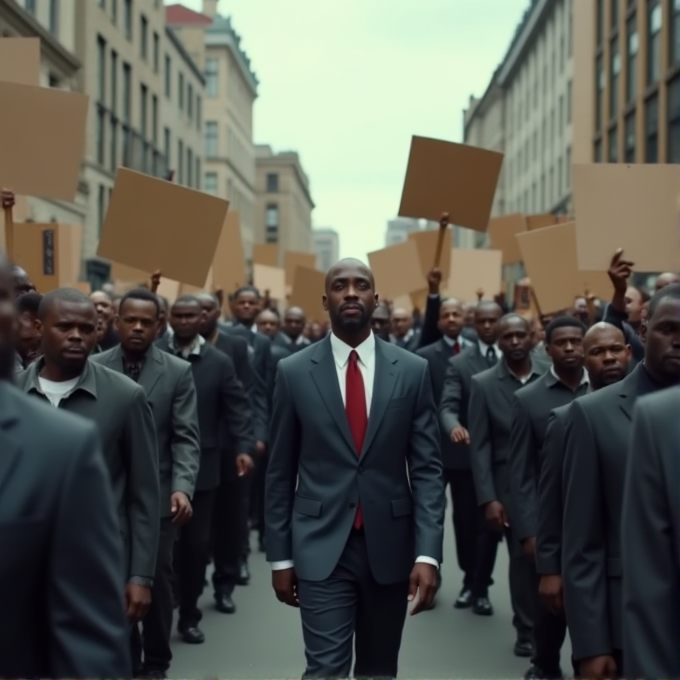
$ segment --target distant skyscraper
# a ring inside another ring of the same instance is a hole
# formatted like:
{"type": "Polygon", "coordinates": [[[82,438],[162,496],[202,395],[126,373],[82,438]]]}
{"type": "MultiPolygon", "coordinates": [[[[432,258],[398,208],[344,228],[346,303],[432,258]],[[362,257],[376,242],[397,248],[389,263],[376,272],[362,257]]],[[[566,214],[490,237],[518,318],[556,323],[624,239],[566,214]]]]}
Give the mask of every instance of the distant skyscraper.
{"type": "Polygon", "coordinates": [[[406,241],[409,233],[420,230],[419,220],[410,218],[398,217],[388,221],[387,226],[385,242],[385,248],[406,241]]]}
{"type": "Polygon", "coordinates": [[[335,230],[328,228],[313,229],[312,235],[314,251],[317,257],[317,267],[320,271],[327,272],[339,259],[339,235],[335,230]]]}

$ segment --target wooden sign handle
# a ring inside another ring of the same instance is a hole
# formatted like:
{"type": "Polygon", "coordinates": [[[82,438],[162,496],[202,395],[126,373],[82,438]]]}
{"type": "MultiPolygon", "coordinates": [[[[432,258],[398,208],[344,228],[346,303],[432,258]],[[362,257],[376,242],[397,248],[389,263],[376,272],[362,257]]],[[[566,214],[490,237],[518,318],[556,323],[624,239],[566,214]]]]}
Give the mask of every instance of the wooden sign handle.
{"type": "Polygon", "coordinates": [[[13,209],[11,206],[3,207],[5,230],[5,237],[6,255],[12,261],[14,257],[14,232],[13,213],[13,209]]]}

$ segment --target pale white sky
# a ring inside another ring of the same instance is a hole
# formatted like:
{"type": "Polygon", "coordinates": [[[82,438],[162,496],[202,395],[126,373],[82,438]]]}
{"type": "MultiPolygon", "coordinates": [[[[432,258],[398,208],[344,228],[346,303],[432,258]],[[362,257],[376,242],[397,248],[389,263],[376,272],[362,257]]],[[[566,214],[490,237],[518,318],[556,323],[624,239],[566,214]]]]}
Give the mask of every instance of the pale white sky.
{"type": "MultiPolygon", "coordinates": [[[[329,226],[339,231],[341,256],[365,258],[366,253],[383,247],[387,220],[397,214],[411,136],[415,134],[462,142],[462,113],[471,94],[481,96],[505,52],[529,0],[219,0],[219,13],[230,16],[261,83],[254,110],[255,142],[271,144],[275,151],[297,150],[311,183],[311,193],[316,205],[313,215],[314,227],[329,226]]],[[[184,0],[184,5],[200,12],[203,0],[184,0]]]]}

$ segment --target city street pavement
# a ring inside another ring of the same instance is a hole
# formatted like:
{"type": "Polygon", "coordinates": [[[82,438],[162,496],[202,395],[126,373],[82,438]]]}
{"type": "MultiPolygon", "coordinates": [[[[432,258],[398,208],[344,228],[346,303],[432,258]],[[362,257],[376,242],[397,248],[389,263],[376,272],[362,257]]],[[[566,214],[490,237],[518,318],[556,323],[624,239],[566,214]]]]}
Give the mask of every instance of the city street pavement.
{"type": "MultiPolygon", "coordinates": [[[[499,679],[520,678],[529,666],[529,660],[513,656],[514,633],[507,581],[507,552],[505,544],[499,546],[494,585],[489,596],[496,610],[493,617],[479,617],[466,610],[455,610],[452,606],[460,588],[461,579],[456,560],[449,515],[446,526],[445,563],[442,570],[443,582],[435,609],[406,620],[398,675],[403,679],[433,679],[440,678],[499,679]]],[[[169,674],[170,678],[299,679],[304,669],[303,645],[298,611],[277,602],[271,589],[269,566],[254,544],[250,565],[252,576],[250,585],[237,588],[234,597],[238,610],[235,615],[224,615],[214,610],[211,588],[207,588],[202,601],[204,616],[202,625],[207,640],[203,645],[187,645],[175,637],[173,644],[174,659],[169,674]]],[[[563,668],[568,671],[571,651],[567,642],[562,653],[563,668]]]]}

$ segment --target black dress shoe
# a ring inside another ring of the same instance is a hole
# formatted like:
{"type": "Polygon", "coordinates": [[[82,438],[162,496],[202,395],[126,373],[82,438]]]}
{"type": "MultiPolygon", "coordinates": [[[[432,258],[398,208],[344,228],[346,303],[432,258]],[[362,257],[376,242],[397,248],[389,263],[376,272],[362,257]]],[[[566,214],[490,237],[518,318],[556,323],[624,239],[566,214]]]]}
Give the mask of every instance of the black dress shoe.
{"type": "Polygon", "coordinates": [[[465,588],[463,589],[454,603],[454,608],[459,609],[465,609],[471,607],[473,603],[473,599],[472,590],[465,588]]]}
{"type": "Polygon", "coordinates": [[[177,628],[184,642],[188,644],[201,644],[205,641],[205,637],[203,633],[198,626],[186,626],[188,627],[177,628]]]}
{"type": "Polygon", "coordinates": [[[219,612],[227,614],[232,614],[236,612],[236,607],[230,594],[216,594],[215,596],[216,608],[219,612]]]}
{"type": "Polygon", "coordinates": [[[525,680],[563,680],[563,674],[560,668],[552,671],[545,671],[534,665],[532,665],[523,676],[525,680]]]}
{"type": "Polygon", "coordinates": [[[474,614],[481,616],[489,616],[493,615],[494,611],[492,605],[487,597],[480,597],[475,599],[472,610],[474,614]]]}
{"type": "Polygon", "coordinates": [[[236,584],[240,586],[244,586],[248,585],[250,578],[250,574],[247,562],[243,561],[239,567],[239,572],[238,576],[236,580],[236,584]]]}
{"type": "Polygon", "coordinates": [[[533,646],[531,642],[527,641],[518,640],[514,646],[514,655],[518,657],[531,657],[534,651],[533,646]]]}

